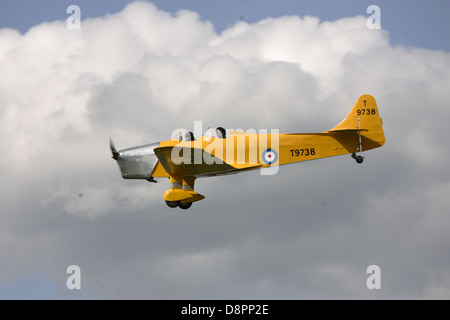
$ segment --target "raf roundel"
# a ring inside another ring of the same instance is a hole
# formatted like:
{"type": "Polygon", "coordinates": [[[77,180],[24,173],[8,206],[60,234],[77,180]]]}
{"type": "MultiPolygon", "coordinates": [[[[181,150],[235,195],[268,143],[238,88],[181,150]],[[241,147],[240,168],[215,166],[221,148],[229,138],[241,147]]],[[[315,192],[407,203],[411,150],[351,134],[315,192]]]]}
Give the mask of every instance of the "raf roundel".
{"type": "Polygon", "coordinates": [[[264,162],[265,163],[269,165],[270,165],[276,162],[278,158],[278,154],[277,153],[274,149],[268,148],[262,154],[262,158],[264,162]]]}

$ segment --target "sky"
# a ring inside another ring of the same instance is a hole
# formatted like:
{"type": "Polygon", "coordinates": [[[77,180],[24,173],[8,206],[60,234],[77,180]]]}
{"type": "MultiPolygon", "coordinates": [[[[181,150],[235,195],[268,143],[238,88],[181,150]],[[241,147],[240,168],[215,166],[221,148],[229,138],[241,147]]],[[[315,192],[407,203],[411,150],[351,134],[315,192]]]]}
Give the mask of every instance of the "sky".
{"type": "MultiPolygon", "coordinates": [[[[382,10],[382,28],[389,31],[391,43],[409,46],[415,46],[438,50],[450,51],[450,42],[442,37],[444,30],[448,30],[450,23],[446,17],[450,8],[450,4],[445,0],[416,1],[400,0],[346,0],[342,1],[322,0],[283,0],[279,1],[257,0],[156,0],[155,3],[159,9],[173,13],[183,9],[191,10],[200,14],[201,18],[212,22],[218,34],[238,21],[253,23],[268,17],[279,17],[289,15],[303,16],[308,15],[318,17],[322,20],[332,21],[345,17],[350,17],[358,15],[366,15],[367,8],[371,5],[379,5],[382,10]]],[[[81,9],[82,19],[103,16],[120,12],[130,0],[77,0],[42,0],[38,1],[26,0],[6,1],[2,1],[0,15],[0,27],[7,27],[19,30],[23,33],[33,26],[46,21],[63,20],[67,19],[66,8],[71,5],[78,5],[81,9]]]]}
{"type": "Polygon", "coordinates": [[[447,90],[450,86],[449,22],[444,17],[450,6],[447,1],[277,1],[166,1],[144,2],[108,1],[7,1],[0,4],[0,140],[2,179],[0,186],[0,299],[450,299],[449,163],[447,90]],[[322,132],[339,124],[362,93],[374,95],[385,127],[386,145],[364,153],[364,164],[358,164],[348,155],[281,167],[276,175],[264,176],[256,172],[196,180],[196,190],[207,197],[186,211],[167,208],[162,197],[170,182],[161,178],[157,184],[122,179],[116,163],[111,158],[108,141],[112,136],[118,149],[169,139],[174,128],[193,129],[194,121],[230,129],[277,129],[281,132],[322,132]],[[76,3],[81,9],[81,29],[68,29],[66,7],[76,3]],[[381,268],[381,289],[368,290],[366,269],[373,264],[381,268]],[[367,7],[373,4],[380,6],[381,29],[367,28],[367,7]],[[68,290],[68,266],[80,266],[81,289],[68,290]]]}

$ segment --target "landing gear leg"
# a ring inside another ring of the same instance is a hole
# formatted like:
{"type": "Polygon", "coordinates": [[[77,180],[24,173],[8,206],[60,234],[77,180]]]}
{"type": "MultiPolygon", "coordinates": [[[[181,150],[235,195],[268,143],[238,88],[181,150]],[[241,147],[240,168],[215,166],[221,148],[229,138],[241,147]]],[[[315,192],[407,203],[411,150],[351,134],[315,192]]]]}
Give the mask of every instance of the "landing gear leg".
{"type": "Polygon", "coordinates": [[[357,163],[360,164],[363,162],[364,158],[365,157],[357,155],[354,153],[352,153],[351,157],[356,160],[357,163]]]}
{"type": "Polygon", "coordinates": [[[171,175],[170,178],[171,188],[167,190],[164,194],[164,199],[166,203],[170,208],[174,208],[178,207],[183,210],[189,209],[192,205],[192,203],[200,200],[204,199],[204,196],[195,192],[194,189],[194,185],[195,177],[189,176],[171,175]]]}

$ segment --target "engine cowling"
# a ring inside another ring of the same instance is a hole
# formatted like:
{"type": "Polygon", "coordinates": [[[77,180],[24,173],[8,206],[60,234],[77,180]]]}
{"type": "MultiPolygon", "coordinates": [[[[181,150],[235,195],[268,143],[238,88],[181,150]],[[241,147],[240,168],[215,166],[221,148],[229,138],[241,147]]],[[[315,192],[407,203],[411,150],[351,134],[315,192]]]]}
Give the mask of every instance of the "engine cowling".
{"type": "Polygon", "coordinates": [[[158,159],[153,150],[161,144],[158,142],[154,143],[140,146],[116,151],[112,143],[111,144],[111,148],[113,155],[113,157],[117,162],[121,171],[122,177],[125,179],[151,179],[151,175],[155,167],[158,162],[158,159]]]}

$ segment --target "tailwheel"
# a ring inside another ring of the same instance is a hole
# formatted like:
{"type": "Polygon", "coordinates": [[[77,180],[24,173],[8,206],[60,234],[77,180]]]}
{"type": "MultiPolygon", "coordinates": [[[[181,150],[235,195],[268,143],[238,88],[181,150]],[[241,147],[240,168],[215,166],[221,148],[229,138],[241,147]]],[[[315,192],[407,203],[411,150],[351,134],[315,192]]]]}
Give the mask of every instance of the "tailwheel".
{"type": "Polygon", "coordinates": [[[180,206],[178,207],[185,210],[188,209],[192,206],[192,202],[188,202],[184,203],[180,202],[178,206],[180,206]]]}
{"type": "Polygon", "coordinates": [[[180,201],[166,201],[167,206],[171,208],[175,208],[179,206],[181,204],[180,201]]]}
{"type": "Polygon", "coordinates": [[[360,164],[363,162],[364,157],[362,156],[357,155],[354,153],[352,153],[351,157],[356,160],[357,163],[360,164]]]}

